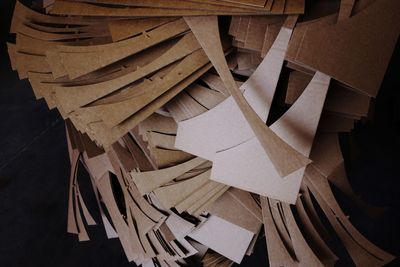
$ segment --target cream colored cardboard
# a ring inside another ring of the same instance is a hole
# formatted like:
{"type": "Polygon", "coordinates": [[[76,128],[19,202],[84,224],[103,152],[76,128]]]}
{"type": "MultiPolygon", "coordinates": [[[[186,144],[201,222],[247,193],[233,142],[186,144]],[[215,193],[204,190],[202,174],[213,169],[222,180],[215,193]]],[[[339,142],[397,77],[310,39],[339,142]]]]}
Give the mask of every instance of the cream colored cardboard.
{"type": "MultiPolygon", "coordinates": [[[[239,144],[249,139],[253,134],[245,119],[236,105],[232,97],[228,97],[226,100],[209,111],[192,119],[181,122],[178,125],[177,137],[175,146],[180,149],[207,159],[213,161],[216,151],[220,151],[239,144]],[[201,135],[196,134],[201,131],[201,135]]],[[[290,38],[291,30],[283,28],[277,40],[274,48],[268,54],[252,76],[241,86],[241,90],[244,91],[245,98],[263,121],[267,120],[269,110],[276,87],[283,62],[284,52],[290,38]]]]}
{"type": "Polygon", "coordinates": [[[305,157],[283,141],[280,137],[270,130],[258,116],[246,100],[240,91],[229,70],[223,52],[219,36],[218,26],[216,17],[185,17],[185,19],[201,45],[206,52],[220,76],[239,108],[260,142],[264,150],[267,154],[280,176],[285,176],[302,167],[311,162],[305,157]],[[281,160],[290,158],[290,164],[283,165],[281,160]],[[209,38],[211,33],[214,38],[209,38]]]}
{"type": "Polygon", "coordinates": [[[224,256],[238,263],[240,263],[252,239],[253,233],[247,230],[230,223],[216,216],[210,216],[206,221],[189,234],[189,237],[205,245],[224,256]]]}
{"type": "MultiPolygon", "coordinates": [[[[211,178],[212,180],[252,192],[293,204],[296,202],[297,196],[304,171],[304,168],[292,173],[283,179],[276,173],[270,162],[260,147],[256,138],[253,138],[248,141],[235,147],[223,151],[217,152],[214,161],[211,178]]],[[[323,105],[329,84],[330,78],[322,73],[317,73],[301,97],[280,119],[270,127],[280,135],[291,145],[305,155],[309,154],[312,146],[313,140],[318,124],[323,105]]]]}

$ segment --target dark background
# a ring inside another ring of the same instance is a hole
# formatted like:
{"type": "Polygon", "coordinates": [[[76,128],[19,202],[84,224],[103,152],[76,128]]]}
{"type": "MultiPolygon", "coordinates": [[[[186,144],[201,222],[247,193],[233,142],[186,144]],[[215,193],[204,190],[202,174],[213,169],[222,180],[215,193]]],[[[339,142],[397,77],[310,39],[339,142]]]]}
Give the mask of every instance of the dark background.
{"type": "MultiPolygon", "coordinates": [[[[0,84],[0,266],[135,266],[128,263],[118,239],[108,240],[102,226],[88,227],[91,242],[78,242],[76,236],[66,233],[69,165],[65,135],[64,124],[56,110],[49,111],[43,100],[36,101],[27,80],[20,81],[16,73],[11,70],[5,42],[14,40],[8,33],[15,0],[0,0],[1,23],[0,84]]],[[[368,217],[359,210],[347,199],[334,189],[336,197],[356,228],[374,243],[400,257],[400,177],[399,172],[400,160],[400,94],[399,89],[400,49],[398,44],[380,91],[374,103],[375,114],[370,121],[357,124],[352,134],[341,134],[340,139],[350,181],[355,191],[371,204],[387,207],[386,213],[374,218],[368,217]]],[[[267,266],[265,239],[259,238],[254,255],[244,258],[241,266],[267,266]]],[[[337,266],[352,266],[348,256],[339,242],[333,242],[333,249],[340,259],[337,266]]],[[[93,194],[87,189],[89,195],[87,203],[94,216],[96,221],[100,222],[99,215],[93,204],[93,194]]],[[[86,173],[80,172],[83,190],[87,187],[86,173]]],[[[400,260],[395,260],[389,266],[400,266],[400,260]]]]}

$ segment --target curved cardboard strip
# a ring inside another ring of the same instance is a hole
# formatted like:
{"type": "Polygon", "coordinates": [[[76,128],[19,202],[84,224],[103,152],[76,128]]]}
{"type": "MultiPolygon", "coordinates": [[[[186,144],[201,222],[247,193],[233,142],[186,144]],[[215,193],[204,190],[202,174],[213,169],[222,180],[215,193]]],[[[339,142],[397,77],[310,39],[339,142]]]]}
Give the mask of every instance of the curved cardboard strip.
{"type": "MultiPolygon", "coordinates": [[[[59,27],[45,26],[37,23],[33,21],[25,21],[27,22],[22,22],[22,24],[28,27],[42,32],[51,33],[63,33],[67,34],[76,33],[74,34],[81,33],[106,33],[107,31],[106,23],[98,23],[98,25],[77,26],[72,28],[68,25],[64,27],[59,27]]],[[[110,35],[109,32],[108,35],[110,35]]]]}
{"type": "Polygon", "coordinates": [[[67,232],[70,233],[78,234],[79,233],[77,224],[76,223],[73,198],[74,194],[75,178],[77,170],[77,166],[79,159],[79,152],[76,148],[69,152],[71,153],[69,154],[73,156],[69,159],[71,160],[71,165],[69,183],[68,211],[67,224],[67,232]]]}
{"type": "Polygon", "coordinates": [[[201,78],[211,89],[220,92],[225,95],[228,96],[230,95],[229,91],[226,88],[223,82],[219,76],[211,73],[208,73],[201,78]]]}
{"type": "Polygon", "coordinates": [[[217,11],[215,10],[226,12],[240,12],[253,10],[255,9],[249,9],[246,7],[226,6],[207,3],[197,2],[197,3],[190,1],[171,0],[167,1],[163,0],[116,0],[84,0],[79,2],[94,3],[99,3],[119,5],[139,7],[163,8],[172,9],[177,9],[198,10],[202,10],[217,11]]]}
{"type": "Polygon", "coordinates": [[[262,214],[260,206],[258,205],[249,192],[232,187],[226,192],[229,194],[248,210],[250,212],[260,221],[262,221],[262,214]]]}
{"type": "Polygon", "coordinates": [[[45,41],[60,41],[76,39],[81,39],[99,37],[105,37],[109,36],[109,33],[102,31],[87,32],[67,33],[58,32],[58,33],[45,32],[41,30],[30,27],[24,24],[21,24],[17,26],[17,32],[31,37],[35,39],[37,39],[45,41]]]}
{"type": "Polygon", "coordinates": [[[79,206],[78,194],[77,191],[76,186],[78,185],[75,185],[74,190],[74,194],[75,212],[75,218],[77,223],[78,229],[78,237],[79,241],[89,241],[90,239],[87,232],[84,224],[79,206]]]}
{"type": "MultiPolygon", "coordinates": [[[[232,97],[228,98],[212,109],[194,118],[179,123],[176,144],[177,148],[210,160],[214,159],[216,151],[224,150],[249,140],[254,134],[232,97]],[[203,134],[198,135],[199,131],[203,134]]],[[[268,115],[271,104],[279,78],[284,59],[285,54],[292,30],[282,28],[272,48],[253,74],[240,88],[244,92],[244,96],[249,103],[263,121],[267,120],[268,115]]],[[[222,88],[219,76],[206,75],[205,80],[212,89],[216,81],[219,86],[214,89],[222,88]]]]}
{"type": "Polygon", "coordinates": [[[118,236],[114,228],[111,224],[108,218],[105,214],[103,207],[100,202],[99,193],[96,184],[96,180],[100,179],[103,175],[107,173],[108,171],[113,169],[105,153],[95,157],[88,158],[86,153],[84,152],[82,162],[85,168],[88,172],[90,174],[90,178],[93,190],[100,213],[104,228],[108,239],[117,238],[118,236]]]}
{"type": "Polygon", "coordinates": [[[86,168],[87,168],[93,179],[98,179],[104,175],[107,171],[115,172],[108,157],[106,153],[104,153],[94,157],[88,158],[86,153],[83,154],[84,158],[84,163],[86,168]]]}
{"type": "MultiPolygon", "coordinates": [[[[158,47],[149,50],[151,56],[148,56],[141,53],[121,63],[125,67],[119,66],[111,66],[97,72],[97,71],[81,77],[72,81],[66,78],[62,78],[54,80],[53,76],[58,76],[54,74],[28,73],[29,79],[34,75],[34,79],[29,82],[40,82],[40,86],[36,84],[38,88],[43,87],[48,87],[52,94],[54,94],[53,86],[57,86],[59,85],[72,87],[81,85],[83,90],[84,86],[96,83],[100,83],[118,78],[119,77],[136,70],[137,66],[149,61],[154,57],[158,56],[164,51],[158,47]]],[[[17,50],[25,54],[46,55],[46,50],[51,50],[53,46],[46,42],[38,41],[27,36],[17,34],[17,50]]],[[[54,100],[45,96],[49,94],[43,93],[49,106],[53,106],[54,100]]],[[[35,96],[40,96],[40,90],[35,90],[35,96]]],[[[52,62],[48,61],[50,67],[54,72],[52,62]]],[[[165,49],[168,49],[172,44],[165,45],[165,49]]],[[[16,59],[15,55],[14,59],[16,59]]]]}
{"type": "Polygon", "coordinates": [[[192,178],[212,168],[210,167],[206,167],[208,168],[197,168],[190,171],[176,178],[175,179],[176,182],[178,182],[192,178]]]}
{"type": "MultiPolygon", "coordinates": [[[[205,205],[211,200],[213,202],[212,200],[215,196],[216,195],[224,189],[225,185],[211,181],[208,182],[211,182],[216,183],[216,186],[215,186],[209,191],[200,198],[185,210],[192,215],[196,216],[196,217],[200,215],[201,211],[200,213],[196,215],[196,211],[200,209],[205,205]]],[[[196,193],[197,189],[194,193],[196,193]]]]}
{"type": "MultiPolygon", "coordinates": [[[[169,102],[166,106],[167,109],[175,121],[177,122],[190,118],[194,117],[207,111],[207,108],[203,106],[186,92],[185,90],[184,92],[182,92],[176,97],[169,102]]],[[[193,87],[191,85],[189,88],[193,87]]]]}
{"type": "Polygon", "coordinates": [[[132,88],[142,83],[146,83],[154,81],[158,79],[162,79],[176,67],[183,60],[179,60],[165,67],[150,75],[145,78],[128,85],[128,86],[124,87],[120,90],[105,97],[98,99],[87,106],[97,106],[101,105],[114,104],[123,101],[132,97],[137,96],[138,92],[135,92],[132,88]]]}
{"type": "Polygon", "coordinates": [[[137,233],[141,244],[147,257],[155,257],[156,253],[153,248],[153,247],[155,247],[150,244],[150,240],[146,237],[146,234],[150,232],[154,228],[156,224],[143,214],[141,210],[137,207],[134,201],[133,201],[126,204],[127,206],[127,216],[130,215],[134,220],[135,224],[130,227],[131,234],[137,229],[137,233]]]}
{"type": "MultiPolygon", "coordinates": [[[[252,139],[235,147],[223,151],[217,152],[214,161],[211,178],[212,180],[282,201],[293,204],[296,202],[297,197],[304,172],[304,167],[288,175],[283,179],[279,176],[268,157],[263,151],[257,139],[254,136],[252,139]]],[[[274,131],[281,136],[286,142],[305,155],[309,155],[312,145],[314,136],[316,131],[326,95],[329,85],[330,78],[323,74],[317,72],[314,77],[301,96],[283,116],[270,127],[274,131]]],[[[282,162],[287,163],[285,159],[281,159],[282,162]]]]}
{"type": "MultiPolygon", "coordinates": [[[[288,230],[288,226],[286,220],[284,212],[283,213],[282,203],[276,200],[269,198],[268,201],[270,210],[277,232],[278,232],[281,239],[289,253],[294,257],[296,256],[290,234],[288,230]]],[[[298,256],[297,259],[299,260],[298,256]]]]}
{"type": "Polygon", "coordinates": [[[206,160],[196,157],[196,158],[181,164],[172,167],[159,170],[152,171],[146,172],[131,172],[130,174],[134,183],[135,183],[140,193],[144,195],[169,182],[199,165],[205,162],[206,160]]]}
{"type": "Polygon", "coordinates": [[[158,168],[164,168],[176,165],[185,162],[194,158],[194,156],[188,153],[178,150],[171,150],[159,148],[149,148],[152,158],[154,158],[158,168]]]}
{"type": "Polygon", "coordinates": [[[315,197],[320,206],[323,210],[329,221],[343,243],[347,250],[354,263],[358,266],[383,266],[388,262],[383,261],[364,249],[360,244],[353,239],[340,222],[320,194],[312,184],[309,180],[309,176],[308,173],[305,177],[305,181],[315,197]]]}
{"type": "Polygon", "coordinates": [[[296,208],[298,216],[303,227],[304,235],[303,235],[309,244],[312,249],[317,255],[323,264],[325,266],[329,267],[333,267],[338,258],[332,251],[320,235],[318,231],[313,224],[306,211],[302,201],[302,197],[301,195],[296,204],[296,208]]]}
{"type": "Polygon", "coordinates": [[[28,78],[28,72],[49,73],[51,72],[50,68],[46,61],[44,56],[27,54],[22,52],[17,51],[15,55],[16,55],[15,64],[16,62],[16,68],[18,72],[19,78],[22,79],[28,78]]]}
{"type": "Polygon", "coordinates": [[[112,8],[96,5],[78,2],[71,2],[58,0],[52,7],[49,14],[60,15],[87,16],[110,17],[147,17],[190,16],[222,15],[241,15],[263,14],[270,13],[265,11],[243,10],[234,11],[228,10],[220,10],[216,9],[212,10],[200,10],[175,8],[133,7],[116,7],[112,8]]]}
{"type": "Polygon", "coordinates": [[[96,181],[96,184],[101,196],[104,203],[108,211],[117,233],[125,253],[128,259],[128,261],[132,261],[136,259],[136,254],[132,246],[132,241],[131,237],[129,233],[129,228],[127,224],[124,220],[115,201],[113,194],[111,190],[111,186],[109,173],[105,173],[100,179],[96,181]]]}
{"type": "Polygon", "coordinates": [[[12,70],[16,71],[15,70],[17,69],[16,58],[16,54],[18,49],[16,44],[11,43],[7,42],[7,49],[9,56],[10,61],[12,70]]]}
{"type": "Polygon", "coordinates": [[[16,24],[20,23],[14,20],[30,21],[42,23],[69,25],[67,24],[76,25],[85,25],[98,24],[98,18],[77,17],[55,16],[51,16],[40,13],[33,10],[23,5],[20,1],[16,1],[13,15],[13,21],[11,26],[10,33],[16,33],[16,24]]]}
{"type": "MultiPolygon", "coordinates": [[[[59,54],[61,58],[61,63],[65,68],[70,78],[74,79],[88,73],[108,65],[126,57],[134,54],[168,39],[176,36],[188,30],[188,27],[182,19],[180,19],[163,25],[153,30],[139,36],[128,39],[112,45],[104,45],[94,50],[77,53],[71,53],[71,48],[67,52],[61,47],[59,47],[59,54]],[[111,53],[110,52],[104,53],[105,48],[113,49],[111,53]]],[[[88,50],[91,49],[91,46],[84,48],[88,50]]]]}
{"type": "Polygon", "coordinates": [[[330,134],[319,134],[315,143],[316,144],[313,148],[310,158],[313,159],[313,166],[325,177],[339,189],[365,212],[369,215],[373,216],[384,210],[384,208],[373,206],[363,201],[353,190],[348,180],[346,173],[337,133],[332,133],[330,134]]]}
{"type": "Polygon", "coordinates": [[[156,71],[161,69],[174,62],[183,58],[184,57],[200,48],[198,43],[192,34],[187,34],[172,47],[157,58],[145,65],[141,66],[138,65],[137,70],[126,74],[115,79],[83,86],[67,87],[55,86],[56,96],[66,112],[70,112],[77,108],[85,105],[107,95],[156,71]]]}
{"type": "Polygon", "coordinates": [[[113,166],[116,171],[115,175],[116,175],[124,193],[125,198],[128,198],[137,204],[139,209],[150,219],[155,222],[159,222],[165,220],[165,215],[160,212],[146,201],[139,192],[134,184],[130,184],[128,179],[129,175],[121,169],[122,164],[120,159],[118,155],[114,149],[113,149],[108,152],[108,154],[111,162],[113,166]]]}
{"type": "Polygon", "coordinates": [[[132,198],[133,201],[144,215],[154,222],[159,223],[163,222],[166,220],[166,216],[154,207],[148,202],[147,202],[139,192],[135,184],[129,183],[128,177],[130,176],[126,173],[125,173],[123,177],[121,177],[125,179],[125,183],[130,186],[127,189],[127,191],[132,198]]]}
{"type": "MultiPolygon", "coordinates": [[[[92,122],[89,129],[87,133],[91,138],[107,149],[111,144],[115,142],[124,135],[130,131],[135,127],[142,121],[147,118],[154,113],[154,111],[164,105],[175,96],[184,89],[192,83],[212,67],[210,62],[196,71],[187,78],[180,82],[175,86],[148,104],[122,123],[115,127],[110,130],[101,122],[92,122]]],[[[75,120],[74,124],[78,126],[79,121],[75,120]]],[[[80,131],[85,132],[84,129],[80,131]]]]}
{"type": "Polygon", "coordinates": [[[155,46],[148,48],[144,51],[119,61],[117,64],[112,64],[98,70],[82,76],[76,79],[70,80],[67,76],[61,79],[57,79],[57,82],[60,81],[59,83],[66,87],[70,87],[88,85],[97,83],[101,83],[107,81],[118,78],[127,74],[138,70],[138,68],[142,67],[150,63],[159,57],[174,45],[180,39],[176,38],[177,39],[172,39],[155,46]]]}
{"type": "Polygon", "coordinates": [[[177,240],[183,240],[195,227],[195,225],[187,221],[174,213],[171,213],[170,215],[165,222],[174,236],[177,240]]]}
{"type": "Polygon", "coordinates": [[[290,208],[289,204],[282,203],[283,213],[284,211],[284,216],[286,220],[286,225],[290,235],[290,238],[292,242],[296,256],[301,266],[325,266],[320,260],[315,253],[310,247],[305,239],[297,224],[290,208]]]}
{"type": "Polygon", "coordinates": [[[223,256],[218,253],[210,251],[206,251],[206,252],[205,256],[201,259],[201,261],[204,267],[212,267],[216,265],[220,260],[221,262],[221,258],[224,258],[224,256],[223,256]]]}
{"type": "Polygon", "coordinates": [[[218,183],[211,181],[209,181],[193,193],[188,197],[175,206],[176,210],[180,213],[186,211],[192,206],[199,200],[203,198],[208,192],[212,191],[215,187],[219,185],[218,183]]]}
{"type": "Polygon", "coordinates": [[[136,229],[137,225],[134,223],[131,209],[129,207],[126,209],[127,217],[126,219],[129,230],[128,234],[131,241],[133,252],[134,250],[135,256],[135,263],[145,255],[147,256],[142,244],[141,243],[136,229]]]}
{"type": "Polygon", "coordinates": [[[207,208],[208,212],[221,218],[231,222],[256,234],[259,232],[262,225],[262,221],[260,221],[246,208],[236,199],[230,194],[226,192],[207,208]]]}
{"type": "Polygon", "coordinates": [[[351,185],[347,177],[346,171],[344,163],[342,163],[327,177],[329,181],[333,184],[340,190],[356,204],[360,209],[364,211],[364,213],[372,217],[377,216],[383,213],[388,208],[384,207],[371,205],[363,200],[360,195],[356,194],[353,190],[351,185]]]}
{"type": "Polygon", "coordinates": [[[208,209],[209,206],[213,203],[227,191],[230,187],[228,186],[222,186],[222,188],[214,194],[202,205],[196,210],[192,213],[193,216],[198,217],[204,212],[208,209]]]}
{"type": "MultiPolygon", "coordinates": [[[[140,35],[129,38],[128,39],[113,43],[114,42],[109,42],[101,44],[93,43],[86,44],[76,43],[78,45],[72,45],[68,43],[64,44],[62,43],[57,46],[57,52],[72,53],[83,53],[98,52],[107,51],[111,49],[120,49],[132,45],[140,45],[141,42],[145,42],[146,43],[141,45],[148,45],[150,40],[146,40],[151,37],[155,37],[159,38],[160,36],[167,39],[158,41],[160,42],[164,41],[170,38],[176,36],[174,35],[168,37],[162,36],[162,31],[166,30],[169,27],[175,26],[179,28],[185,27],[184,21],[181,19],[179,19],[162,25],[147,32],[142,32],[140,35]]],[[[188,30],[187,25],[186,28],[180,32],[175,34],[178,36],[188,30]]],[[[141,51],[149,47],[145,47],[139,51],[141,51]]]]}
{"type": "Polygon", "coordinates": [[[124,100],[118,102],[102,105],[92,106],[80,109],[73,112],[71,114],[82,122],[87,125],[95,121],[101,120],[106,124],[108,128],[112,128],[125,120],[145,106],[156,98],[161,95],[184,79],[188,77],[194,72],[208,63],[208,59],[202,50],[197,50],[197,51],[188,56],[173,66],[172,70],[167,73],[164,77],[157,77],[151,81],[147,80],[132,88],[128,89],[127,93],[123,94],[124,100]]]}
{"type": "Polygon", "coordinates": [[[163,116],[155,113],[150,116],[141,122],[138,126],[138,133],[144,137],[147,132],[151,131],[163,133],[165,134],[176,135],[177,128],[177,124],[176,123],[172,118],[163,116]]]}
{"type": "Polygon", "coordinates": [[[278,267],[282,266],[289,267],[297,267],[299,263],[298,264],[297,260],[290,255],[277,231],[275,223],[272,216],[269,203],[268,198],[260,196],[264,227],[266,239],[267,249],[269,263],[271,267],[278,267]]]}
{"type": "Polygon", "coordinates": [[[165,243],[161,243],[160,238],[159,240],[160,237],[156,235],[154,231],[151,231],[147,233],[147,236],[152,245],[153,245],[154,249],[157,253],[156,257],[159,259],[173,262],[179,258],[176,254],[175,257],[174,257],[168,253],[167,248],[172,249],[165,243]]]}
{"type": "Polygon", "coordinates": [[[160,212],[146,201],[140,194],[135,185],[130,185],[128,189],[128,190],[134,201],[138,206],[138,207],[144,214],[145,215],[153,221],[157,223],[159,223],[165,221],[166,217],[165,215],[160,212]]]}
{"type": "MultiPolygon", "coordinates": [[[[96,200],[98,206],[100,211],[100,215],[102,220],[105,231],[108,239],[117,238],[118,238],[118,235],[114,227],[110,222],[108,218],[105,214],[104,209],[100,202],[100,198],[99,195],[95,182],[92,178],[91,180],[93,189],[95,194],[96,200]]],[[[99,179],[101,177],[100,175],[99,179]]]]}
{"type": "Polygon", "coordinates": [[[317,212],[315,205],[315,201],[312,200],[311,194],[309,189],[304,182],[301,184],[300,195],[302,203],[302,204],[306,212],[308,217],[317,231],[320,237],[327,242],[331,240],[332,238],[326,227],[322,221],[318,213],[317,212]]]}
{"type": "MultiPolygon", "coordinates": [[[[152,170],[157,169],[155,162],[154,164],[154,159],[150,156],[150,152],[147,148],[147,144],[140,137],[138,138],[137,139],[136,134],[127,134],[122,137],[122,138],[127,148],[132,156],[135,160],[139,169],[143,171],[148,171],[152,170]]],[[[131,131],[134,133],[137,131],[131,131]]]]}
{"type": "Polygon", "coordinates": [[[153,29],[164,24],[172,21],[178,19],[174,17],[161,17],[159,18],[146,18],[136,19],[116,20],[108,22],[108,28],[112,37],[113,41],[116,42],[153,29]]]}
{"type": "Polygon", "coordinates": [[[192,2],[199,3],[197,2],[212,4],[219,5],[223,6],[236,7],[244,8],[254,10],[268,10],[268,12],[271,8],[273,0],[268,0],[261,8],[261,5],[259,6],[248,5],[246,2],[232,1],[211,0],[210,0],[190,0],[190,2],[192,2]]]}
{"type": "Polygon", "coordinates": [[[348,218],[343,212],[336,200],[331,190],[327,179],[320,174],[318,172],[312,165],[307,171],[307,177],[309,181],[320,194],[322,198],[332,211],[352,238],[364,249],[369,253],[379,259],[385,264],[386,264],[395,258],[394,256],[381,249],[372,243],[361,234],[351,223],[348,218]]]}
{"type": "Polygon", "coordinates": [[[214,90],[211,90],[207,88],[197,84],[192,84],[191,86],[186,89],[186,92],[198,102],[203,106],[208,109],[212,109],[213,108],[220,103],[227,97],[221,93],[214,90]]]}
{"type": "Polygon", "coordinates": [[[75,187],[77,188],[76,192],[79,203],[83,214],[87,224],[90,225],[96,225],[96,223],[89,211],[86,205],[80,192],[79,186],[75,187]]]}
{"type": "Polygon", "coordinates": [[[168,135],[156,132],[148,132],[146,135],[147,140],[150,148],[158,148],[170,150],[176,150],[174,146],[175,140],[175,136],[171,135],[168,135]]]}

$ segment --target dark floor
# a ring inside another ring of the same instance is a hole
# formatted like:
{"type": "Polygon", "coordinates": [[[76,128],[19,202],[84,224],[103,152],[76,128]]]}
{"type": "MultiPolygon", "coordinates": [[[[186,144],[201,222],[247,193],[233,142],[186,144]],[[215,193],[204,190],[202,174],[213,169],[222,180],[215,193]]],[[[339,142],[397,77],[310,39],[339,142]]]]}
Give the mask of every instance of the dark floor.
{"type": "MultiPolygon", "coordinates": [[[[28,81],[19,81],[16,72],[11,72],[5,42],[13,39],[8,32],[14,0],[0,0],[1,19],[0,103],[0,266],[41,266],[134,266],[128,263],[118,240],[107,240],[102,227],[89,227],[89,234],[93,241],[79,243],[76,237],[66,233],[67,200],[69,165],[63,122],[56,111],[49,111],[44,102],[35,100],[28,81]]],[[[360,231],[375,243],[390,252],[400,256],[400,179],[399,171],[400,159],[400,93],[399,89],[400,49],[397,49],[376,102],[374,120],[364,125],[359,124],[352,135],[346,134],[341,136],[349,177],[355,191],[372,204],[389,207],[384,214],[375,218],[370,218],[360,212],[338,192],[337,196],[345,211],[352,215],[350,219],[360,231]]],[[[260,238],[254,256],[244,259],[242,266],[267,266],[265,243],[260,238]]],[[[337,266],[350,266],[341,246],[336,246],[336,250],[344,259],[337,266]]],[[[400,261],[396,260],[389,266],[400,266],[400,261]]],[[[94,213],[95,218],[99,219],[98,214],[94,213]]]]}

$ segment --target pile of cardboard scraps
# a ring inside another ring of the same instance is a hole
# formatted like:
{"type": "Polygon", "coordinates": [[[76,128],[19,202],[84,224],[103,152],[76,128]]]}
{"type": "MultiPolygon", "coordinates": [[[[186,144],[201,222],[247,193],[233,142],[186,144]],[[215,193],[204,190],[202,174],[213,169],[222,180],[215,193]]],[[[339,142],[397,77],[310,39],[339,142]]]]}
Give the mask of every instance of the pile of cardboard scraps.
{"type": "Polygon", "coordinates": [[[351,259],[358,266],[383,266],[395,258],[369,241],[354,227],[335,199],[331,186],[336,187],[369,215],[380,210],[364,202],[354,193],[347,179],[337,133],[351,131],[355,121],[368,119],[371,99],[376,97],[400,32],[400,1],[388,0],[209,0],[205,1],[123,0],[35,0],[32,9],[17,1],[10,31],[16,36],[16,43],[7,43],[11,63],[21,79],[28,79],[37,99],[44,99],[50,109],[56,108],[65,120],[71,163],[68,215],[68,232],[76,234],[80,241],[90,240],[85,226],[102,222],[108,238],[119,238],[128,260],[143,266],[180,266],[200,261],[206,266],[228,266],[241,262],[245,255],[251,255],[259,238],[265,237],[270,266],[333,266],[339,259],[329,244],[333,234],[341,240],[351,259]],[[85,192],[80,190],[78,170],[83,167],[88,171],[101,215],[96,222],[85,204],[85,192]]]}

